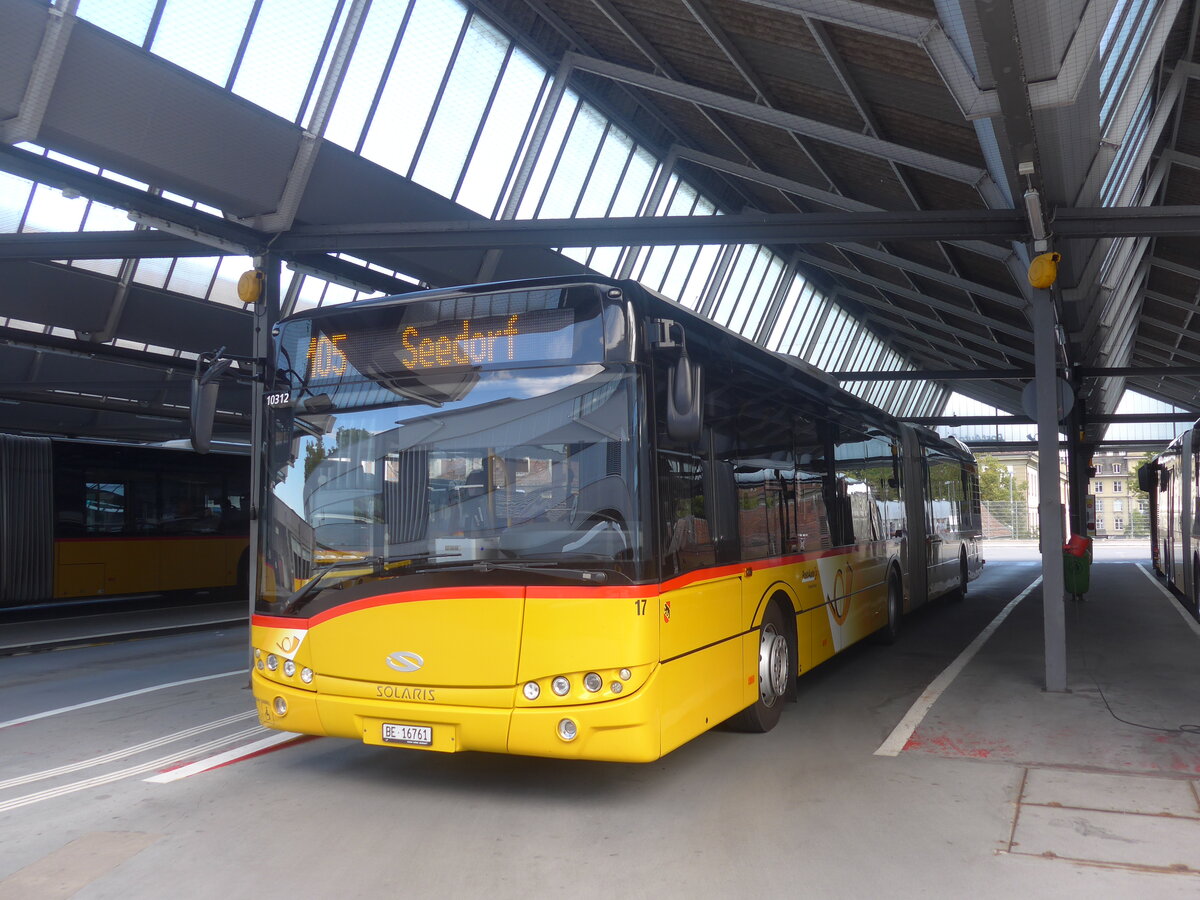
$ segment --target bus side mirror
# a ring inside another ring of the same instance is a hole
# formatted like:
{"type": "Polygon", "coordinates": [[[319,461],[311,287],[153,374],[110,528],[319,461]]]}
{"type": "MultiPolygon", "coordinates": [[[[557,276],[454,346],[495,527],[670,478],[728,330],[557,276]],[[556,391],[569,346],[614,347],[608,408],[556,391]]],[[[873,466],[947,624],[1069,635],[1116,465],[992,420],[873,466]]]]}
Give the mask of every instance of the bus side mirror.
{"type": "Polygon", "coordinates": [[[199,453],[208,453],[211,449],[211,440],[219,389],[219,378],[232,366],[233,360],[222,358],[212,361],[202,373],[200,372],[202,356],[197,362],[197,371],[191,383],[190,436],[194,450],[199,453]]]}
{"type": "Polygon", "coordinates": [[[1155,467],[1155,463],[1147,463],[1139,467],[1138,472],[1138,485],[1140,490],[1148,493],[1152,492],[1155,486],[1156,478],[1155,467]]]}
{"type": "Polygon", "coordinates": [[[702,372],[699,365],[692,362],[685,353],[680,356],[673,369],[668,372],[667,397],[667,433],[674,440],[687,443],[694,443],[700,439],[702,428],[702,372]]]}

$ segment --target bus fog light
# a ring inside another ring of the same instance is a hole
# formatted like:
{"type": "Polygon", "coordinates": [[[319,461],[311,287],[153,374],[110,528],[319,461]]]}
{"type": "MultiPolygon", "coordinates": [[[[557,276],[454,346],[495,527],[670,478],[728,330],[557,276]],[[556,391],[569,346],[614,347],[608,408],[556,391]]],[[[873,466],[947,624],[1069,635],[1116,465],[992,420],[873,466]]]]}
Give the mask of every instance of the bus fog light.
{"type": "Polygon", "coordinates": [[[622,681],[626,681],[630,680],[632,672],[627,668],[622,668],[618,674],[622,681]]]}
{"type": "Polygon", "coordinates": [[[273,699],[273,708],[276,715],[280,717],[286,716],[288,708],[287,701],[282,697],[278,696],[273,699]]]}
{"type": "Polygon", "coordinates": [[[266,663],[267,669],[273,672],[277,670],[279,663],[278,658],[273,654],[269,654],[266,659],[266,663]]]}
{"type": "Polygon", "coordinates": [[[572,720],[564,717],[558,724],[557,732],[560,738],[565,741],[571,741],[575,739],[577,735],[577,724],[572,720]]]}
{"type": "Polygon", "coordinates": [[[552,690],[557,696],[562,697],[568,694],[570,690],[570,681],[564,676],[556,676],[551,683],[552,690]]]}
{"type": "Polygon", "coordinates": [[[294,676],[296,669],[295,662],[289,659],[284,662],[283,669],[285,676],[290,677],[294,676]]]}
{"type": "Polygon", "coordinates": [[[603,681],[599,674],[593,672],[584,676],[584,685],[587,690],[594,693],[600,691],[603,685],[603,681]]]}
{"type": "Polygon", "coordinates": [[[623,684],[619,681],[613,681],[610,686],[610,689],[613,694],[620,694],[623,689],[623,684]]]}
{"type": "Polygon", "coordinates": [[[303,683],[310,684],[313,679],[313,670],[307,667],[306,667],[301,670],[300,676],[303,683]]]}
{"type": "Polygon", "coordinates": [[[540,686],[535,682],[531,681],[524,684],[523,689],[523,694],[526,699],[532,701],[536,700],[540,695],[540,686]]]}

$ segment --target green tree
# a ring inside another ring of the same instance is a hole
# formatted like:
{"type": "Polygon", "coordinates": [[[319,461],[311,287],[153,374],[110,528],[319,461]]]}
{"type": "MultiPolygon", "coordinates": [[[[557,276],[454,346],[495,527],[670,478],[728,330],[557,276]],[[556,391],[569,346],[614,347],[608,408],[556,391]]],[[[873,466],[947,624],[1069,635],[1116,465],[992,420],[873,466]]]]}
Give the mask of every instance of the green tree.
{"type": "Polygon", "coordinates": [[[982,454],[977,456],[980,486],[980,496],[982,501],[1026,502],[1028,485],[1023,482],[1017,483],[1014,473],[1010,471],[1008,464],[1002,463],[990,455],[982,454]]]}
{"type": "Polygon", "coordinates": [[[1128,462],[1128,471],[1126,489],[1131,498],[1139,500],[1148,500],[1148,494],[1140,489],[1138,479],[1138,469],[1156,456],[1158,451],[1147,451],[1139,458],[1130,458],[1128,462]]]}
{"type": "Polygon", "coordinates": [[[328,451],[324,445],[324,439],[319,435],[315,444],[310,444],[306,449],[304,470],[306,480],[323,460],[327,458],[337,456],[340,451],[344,450],[353,444],[371,437],[371,432],[365,429],[345,427],[337,429],[335,439],[338,445],[328,451]]]}
{"type": "Polygon", "coordinates": [[[1126,489],[1129,503],[1128,532],[1133,537],[1147,537],[1150,531],[1148,511],[1149,511],[1149,497],[1147,492],[1141,490],[1138,481],[1138,469],[1154,457],[1158,451],[1149,451],[1137,458],[1129,458],[1128,463],[1128,474],[1126,480],[1126,489]]]}
{"type": "Polygon", "coordinates": [[[324,443],[323,437],[318,436],[315,443],[308,445],[305,450],[304,473],[306,482],[316,468],[328,455],[324,443]]]}

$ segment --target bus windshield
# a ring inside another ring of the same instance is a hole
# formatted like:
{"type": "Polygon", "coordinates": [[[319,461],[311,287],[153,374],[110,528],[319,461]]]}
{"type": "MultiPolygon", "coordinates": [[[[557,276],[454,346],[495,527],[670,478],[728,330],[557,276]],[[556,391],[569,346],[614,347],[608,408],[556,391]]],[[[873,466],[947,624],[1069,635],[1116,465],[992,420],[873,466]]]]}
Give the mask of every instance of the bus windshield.
{"type": "Polygon", "coordinates": [[[454,400],[400,398],[363,408],[318,404],[322,411],[308,411],[303,404],[273,411],[274,437],[269,472],[272,482],[265,557],[276,584],[262,592],[264,611],[310,614],[311,580],[330,586],[371,573],[388,578],[414,573],[474,567],[483,571],[519,563],[537,564],[542,575],[554,567],[581,566],[630,575],[644,555],[634,481],[637,374],[633,367],[596,364],[503,370],[476,370],[470,387],[454,400]],[[303,606],[288,595],[305,591],[303,606]]]}

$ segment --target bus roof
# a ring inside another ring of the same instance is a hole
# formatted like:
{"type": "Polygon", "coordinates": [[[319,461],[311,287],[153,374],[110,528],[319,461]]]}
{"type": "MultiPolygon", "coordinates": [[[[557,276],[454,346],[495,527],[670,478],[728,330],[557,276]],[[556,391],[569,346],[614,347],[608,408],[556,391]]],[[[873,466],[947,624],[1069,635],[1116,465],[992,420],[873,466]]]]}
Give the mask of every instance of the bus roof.
{"type": "Polygon", "coordinates": [[[897,435],[902,428],[915,430],[923,444],[938,447],[945,452],[971,459],[971,451],[960,440],[943,438],[931,429],[900,422],[894,416],[841,388],[834,378],[801,359],[770,351],[740,334],[703,316],[682,304],[631,280],[623,280],[597,274],[582,273],[577,275],[545,276],[500,282],[474,284],[420,290],[303,311],[280,321],[323,318],[327,315],[343,315],[348,308],[376,309],[430,300],[470,296],[501,291],[515,291],[586,285],[615,288],[646,316],[672,318],[683,323],[690,342],[704,342],[711,349],[735,357],[739,367],[779,383],[781,388],[792,388],[826,403],[834,416],[848,415],[867,425],[876,425],[897,435]]]}

